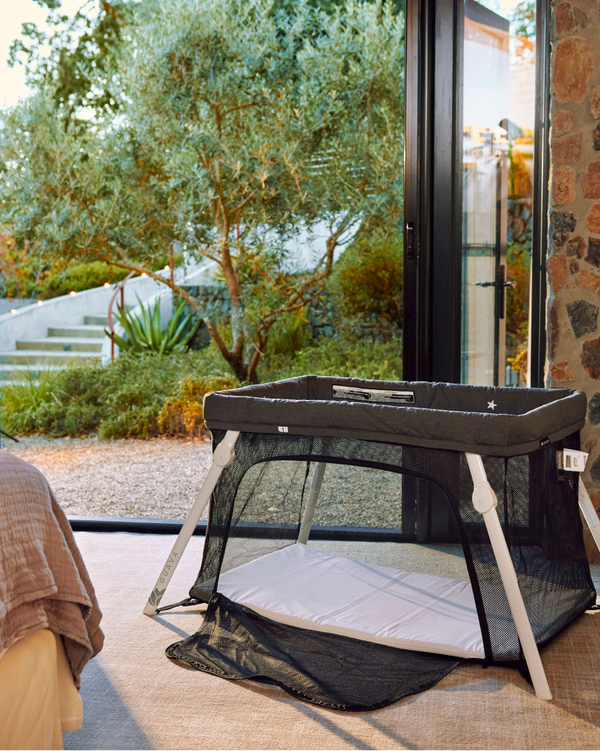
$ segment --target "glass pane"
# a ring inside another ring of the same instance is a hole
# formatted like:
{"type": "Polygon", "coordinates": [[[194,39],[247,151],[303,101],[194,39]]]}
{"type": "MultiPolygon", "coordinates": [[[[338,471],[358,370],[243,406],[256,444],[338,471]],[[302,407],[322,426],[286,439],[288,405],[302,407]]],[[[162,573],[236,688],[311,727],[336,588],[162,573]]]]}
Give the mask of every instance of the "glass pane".
{"type": "MultiPolygon", "coordinates": [[[[69,516],[185,518],[210,466],[211,454],[203,424],[202,400],[204,392],[307,374],[398,380],[402,378],[405,53],[405,0],[257,0],[172,0],[166,3],[125,2],[116,4],[77,0],[31,2],[4,0],[4,34],[0,33],[0,320],[0,368],[1,428],[10,434],[35,436],[8,447],[43,469],[69,516]],[[2,65],[23,22],[25,28],[14,48],[23,87],[13,92],[2,65]],[[84,191],[91,218],[83,240],[72,198],[84,191]],[[53,216],[62,216],[60,241],[49,229],[53,216]],[[116,287],[129,273],[132,261],[137,271],[120,293],[116,287]],[[70,185],[45,201],[47,186],[70,185]],[[35,312],[35,321],[23,327],[21,314],[35,312]],[[190,316],[177,305],[182,298],[191,304],[190,316]],[[57,154],[69,154],[69,174],[57,154]],[[109,308],[115,339],[107,335],[109,308]],[[164,444],[134,440],[162,437],[164,444]],[[45,301],[64,296],[59,306],[45,301]]],[[[287,508],[277,500],[269,505],[272,523],[287,523],[287,508]]],[[[364,479],[355,490],[365,492],[370,484],[364,479]]]]}
{"type": "Polygon", "coordinates": [[[526,385],[532,219],[534,126],[535,104],[535,3],[510,0],[465,0],[464,53],[463,158],[462,382],[483,385],[526,385]]]}

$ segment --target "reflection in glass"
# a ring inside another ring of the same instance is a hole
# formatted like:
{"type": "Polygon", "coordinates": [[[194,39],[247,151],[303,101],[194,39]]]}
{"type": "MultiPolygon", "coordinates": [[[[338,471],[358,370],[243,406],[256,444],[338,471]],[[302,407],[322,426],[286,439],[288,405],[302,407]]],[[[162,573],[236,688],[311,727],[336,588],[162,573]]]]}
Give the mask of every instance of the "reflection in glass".
{"type": "Polygon", "coordinates": [[[526,385],[530,271],[532,235],[533,138],[535,110],[535,70],[534,3],[521,3],[517,6],[512,0],[466,1],[464,35],[463,176],[462,352],[461,382],[482,385],[526,385]]]}

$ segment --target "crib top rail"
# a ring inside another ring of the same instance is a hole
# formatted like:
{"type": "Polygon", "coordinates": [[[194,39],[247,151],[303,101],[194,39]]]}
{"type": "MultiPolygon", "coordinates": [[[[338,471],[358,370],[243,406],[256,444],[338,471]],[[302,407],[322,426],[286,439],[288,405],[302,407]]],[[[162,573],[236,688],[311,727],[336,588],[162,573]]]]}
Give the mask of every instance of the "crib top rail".
{"type": "Polygon", "coordinates": [[[307,375],[302,377],[207,394],[204,405],[204,415],[208,428],[258,433],[282,433],[341,437],[500,456],[513,456],[531,452],[548,442],[555,442],[581,429],[585,421],[587,399],[583,392],[566,389],[526,389],[474,386],[443,383],[377,381],[307,375]]]}

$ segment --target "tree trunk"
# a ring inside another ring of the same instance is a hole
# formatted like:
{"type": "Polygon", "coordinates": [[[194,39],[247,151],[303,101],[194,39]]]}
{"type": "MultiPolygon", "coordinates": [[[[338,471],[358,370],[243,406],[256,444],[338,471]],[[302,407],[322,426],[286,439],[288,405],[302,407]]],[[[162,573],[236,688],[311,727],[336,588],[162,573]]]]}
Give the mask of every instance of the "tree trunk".
{"type": "Polygon", "coordinates": [[[228,363],[232,369],[238,381],[243,384],[249,381],[252,383],[256,383],[256,379],[250,380],[247,366],[245,364],[242,356],[230,355],[227,359],[228,363]]]}

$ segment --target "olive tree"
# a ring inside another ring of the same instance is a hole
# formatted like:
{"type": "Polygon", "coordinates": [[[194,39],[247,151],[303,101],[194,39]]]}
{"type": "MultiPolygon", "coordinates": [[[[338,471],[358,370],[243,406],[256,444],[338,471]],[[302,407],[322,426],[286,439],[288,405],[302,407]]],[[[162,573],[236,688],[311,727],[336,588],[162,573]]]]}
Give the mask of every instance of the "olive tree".
{"type": "Polygon", "coordinates": [[[300,310],[323,291],[338,249],[356,229],[371,221],[395,221],[401,208],[403,131],[403,18],[380,0],[370,3],[351,0],[327,13],[301,0],[282,6],[269,0],[158,0],[139,5],[120,60],[121,108],[117,117],[82,128],[61,117],[54,98],[45,90],[4,117],[0,145],[5,183],[0,219],[22,245],[26,240],[36,253],[72,258],[94,258],[152,275],[172,288],[198,310],[220,352],[240,381],[254,381],[272,326],[281,315],[300,310]],[[231,298],[229,321],[219,321],[214,310],[150,268],[173,240],[179,240],[189,252],[212,260],[231,298]],[[289,250],[289,239],[307,237],[316,225],[328,227],[323,252],[308,268],[298,266],[289,250]]]}

